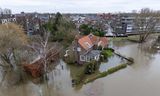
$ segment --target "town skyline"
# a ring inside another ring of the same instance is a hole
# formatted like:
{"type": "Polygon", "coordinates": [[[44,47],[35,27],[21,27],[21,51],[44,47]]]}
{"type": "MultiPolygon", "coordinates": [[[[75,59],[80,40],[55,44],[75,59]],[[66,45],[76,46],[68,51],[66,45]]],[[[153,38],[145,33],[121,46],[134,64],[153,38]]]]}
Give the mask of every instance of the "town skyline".
{"type": "Polygon", "coordinates": [[[24,11],[25,12],[31,12],[48,13],[54,13],[58,12],[65,13],[107,13],[124,12],[130,12],[133,10],[139,10],[143,8],[150,8],[154,10],[160,10],[159,5],[160,1],[156,0],[133,0],[135,1],[127,0],[106,0],[108,1],[104,0],[60,0],[62,1],[54,0],[33,0],[35,1],[29,0],[11,0],[13,1],[5,0],[0,0],[0,6],[3,10],[3,8],[7,8],[12,10],[12,13],[19,13],[24,11]],[[9,2],[11,3],[8,3],[9,2]]]}

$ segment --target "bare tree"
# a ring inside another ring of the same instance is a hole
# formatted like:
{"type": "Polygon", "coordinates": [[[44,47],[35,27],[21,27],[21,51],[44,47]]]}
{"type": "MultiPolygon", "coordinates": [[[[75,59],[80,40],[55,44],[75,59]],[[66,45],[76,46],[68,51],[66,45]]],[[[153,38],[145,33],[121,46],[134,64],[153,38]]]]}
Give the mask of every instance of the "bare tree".
{"type": "Polygon", "coordinates": [[[136,14],[135,20],[134,24],[135,22],[135,30],[139,32],[140,37],[139,38],[139,42],[141,43],[145,41],[150,35],[151,33],[155,32],[155,26],[159,23],[160,19],[160,13],[157,11],[152,10],[148,8],[143,8],[145,9],[141,9],[139,13],[136,14]]]}
{"type": "Polygon", "coordinates": [[[16,55],[17,52],[23,49],[22,47],[26,44],[27,44],[27,40],[28,42],[26,35],[24,33],[22,28],[20,28],[22,27],[15,24],[8,24],[6,25],[0,25],[0,65],[4,67],[5,66],[15,67],[14,66],[14,65],[18,65],[20,62],[17,61],[18,59],[16,55]]]}
{"type": "MultiPolygon", "coordinates": [[[[58,55],[60,52],[62,48],[57,42],[49,42],[50,32],[44,31],[44,35],[43,36],[39,36],[39,35],[35,37],[32,38],[32,41],[30,45],[27,46],[32,49],[36,54],[36,58],[34,58],[34,60],[28,64],[25,64],[24,67],[25,71],[32,75],[34,77],[38,77],[42,75],[43,73],[47,73],[48,71],[49,66],[48,65],[52,63],[58,59],[58,57],[57,59],[58,55]]],[[[45,74],[44,76],[46,76],[45,74]]]]}

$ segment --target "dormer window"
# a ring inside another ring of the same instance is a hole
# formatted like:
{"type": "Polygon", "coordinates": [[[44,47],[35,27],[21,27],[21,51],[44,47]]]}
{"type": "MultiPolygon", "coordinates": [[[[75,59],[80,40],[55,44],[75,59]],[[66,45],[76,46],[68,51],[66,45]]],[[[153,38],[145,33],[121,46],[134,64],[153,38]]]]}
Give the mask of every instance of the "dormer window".
{"type": "Polygon", "coordinates": [[[90,39],[93,38],[93,34],[89,34],[89,37],[90,39]]]}

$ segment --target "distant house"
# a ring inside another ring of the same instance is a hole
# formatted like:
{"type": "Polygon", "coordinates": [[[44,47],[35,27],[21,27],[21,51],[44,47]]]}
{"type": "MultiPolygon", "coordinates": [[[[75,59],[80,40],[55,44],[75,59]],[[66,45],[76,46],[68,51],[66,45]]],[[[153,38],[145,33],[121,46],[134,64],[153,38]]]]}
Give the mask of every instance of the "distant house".
{"type": "Polygon", "coordinates": [[[104,48],[107,47],[108,43],[108,39],[106,37],[102,37],[94,36],[93,34],[89,34],[89,35],[78,38],[76,43],[74,47],[74,50],[77,56],[77,59],[78,63],[83,64],[85,62],[89,62],[93,60],[94,60],[98,61],[100,58],[100,52],[102,51],[98,50],[97,50],[100,45],[103,49],[104,48]]]}
{"type": "Polygon", "coordinates": [[[16,18],[17,24],[22,25],[25,31],[25,33],[29,35],[29,36],[38,34],[42,34],[42,32],[43,34],[42,25],[48,22],[51,16],[52,18],[53,16],[49,14],[45,14],[33,13],[26,13],[22,12],[21,14],[16,14],[16,18]]]}
{"type": "Polygon", "coordinates": [[[0,24],[5,24],[13,22],[12,23],[14,22],[15,24],[16,20],[16,19],[14,15],[4,15],[4,14],[0,16],[0,24]]]}

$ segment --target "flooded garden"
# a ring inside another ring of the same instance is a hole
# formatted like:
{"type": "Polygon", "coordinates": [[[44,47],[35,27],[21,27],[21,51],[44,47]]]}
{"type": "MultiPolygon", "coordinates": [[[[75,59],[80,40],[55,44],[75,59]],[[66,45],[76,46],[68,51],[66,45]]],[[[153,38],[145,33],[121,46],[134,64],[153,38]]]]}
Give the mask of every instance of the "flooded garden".
{"type": "MultiPolygon", "coordinates": [[[[159,90],[160,88],[160,75],[159,77],[160,72],[159,67],[160,69],[160,53],[156,52],[151,49],[142,49],[144,48],[140,44],[131,42],[127,40],[117,40],[111,39],[110,42],[110,47],[114,48],[115,50],[123,55],[128,57],[132,57],[134,60],[134,64],[130,65],[125,68],[107,76],[102,78],[99,78],[91,82],[85,84],[81,84],[77,87],[78,86],[73,86],[73,82],[74,74],[75,74],[79,71],[81,66],[77,67],[70,65],[66,64],[64,61],[60,60],[57,62],[57,66],[51,69],[46,75],[47,77],[44,79],[41,78],[33,79],[28,76],[24,73],[20,74],[19,70],[14,72],[10,71],[5,71],[1,70],[0,73],[0,81],[1,79],[0,88],[0,96],[159,96],[160,92],[159,90]],[[21,75],[24,75],[25,78],[21,78],[21,75]],[[20,81],[22,81],[20,83],[16,83],[20,81]],[[18,75],[16,74],[19,73],[18,75]]],[[[97,72],[100,73],[104,72],[109,69],[118,65],[126,62],[125,60],[121,58],[116,55],[111,55],[106,62],[101,62],[101,64],[99,64],[99,68],[97,72]]]]}

